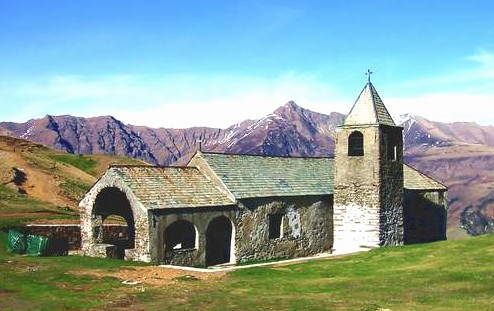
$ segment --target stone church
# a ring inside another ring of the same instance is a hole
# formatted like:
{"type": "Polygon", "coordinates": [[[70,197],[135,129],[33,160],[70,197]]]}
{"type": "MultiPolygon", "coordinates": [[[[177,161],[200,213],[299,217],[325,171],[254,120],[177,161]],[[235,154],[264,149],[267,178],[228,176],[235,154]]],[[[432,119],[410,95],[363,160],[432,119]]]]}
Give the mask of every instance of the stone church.
{"type": "Polygon", "coordinates": [[[421,243],[446,239],[447,187],[403,163],[403,142],[402,129],[395,124],[370,80],[361,92],[344,122],[337,128],[334,158],[280,157],[197,152],[185,167],[129,166],[111,166],[86,194],[80,203],[82,245],[83,253],[90,256],[115,257],[131,260],[198,267],[307,256],[337,250],[421,243]],[[118,236],[108,234],[105,225],[112,215],[125,220],[126,225],[118,236]]]}

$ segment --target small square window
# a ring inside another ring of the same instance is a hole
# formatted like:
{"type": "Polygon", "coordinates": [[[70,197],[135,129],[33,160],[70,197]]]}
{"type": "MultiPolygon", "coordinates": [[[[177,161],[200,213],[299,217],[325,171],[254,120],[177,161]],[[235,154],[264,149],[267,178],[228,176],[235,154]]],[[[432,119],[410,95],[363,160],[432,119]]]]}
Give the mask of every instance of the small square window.
{"type": "Polygon", "coordinates": [[[283,230],[283,214],[276,213],[278,214],[273,214],[269,215],[269,239],[271,239],[282,238],[283,230]]]}

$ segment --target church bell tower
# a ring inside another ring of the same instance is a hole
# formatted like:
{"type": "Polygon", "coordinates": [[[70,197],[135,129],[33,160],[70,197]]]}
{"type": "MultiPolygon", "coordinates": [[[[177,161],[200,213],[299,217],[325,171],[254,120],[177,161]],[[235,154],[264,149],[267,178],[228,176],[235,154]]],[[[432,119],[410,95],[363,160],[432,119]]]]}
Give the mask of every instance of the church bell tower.
{"type": "Polygon", "coordinates": [[[396,126],[373,85],[369,79],[342,125],[337,128],[335,148],[334,220],[334,250],[355,249],[361,247],[376,247],[403,244],[404,239],[403,216],[403,148],[402,127],[396,126]]]}

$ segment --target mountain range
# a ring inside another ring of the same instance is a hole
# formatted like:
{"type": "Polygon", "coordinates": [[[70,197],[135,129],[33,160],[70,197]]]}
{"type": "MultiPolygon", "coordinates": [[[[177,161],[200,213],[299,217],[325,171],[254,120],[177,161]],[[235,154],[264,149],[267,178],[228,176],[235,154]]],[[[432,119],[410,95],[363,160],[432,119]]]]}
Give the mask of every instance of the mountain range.
{"type": "MultiPolygon", "coordinates": [[[[111,116],[84,118],[67,115],[57,116],[50,115],[22,123],[0,122],[0,134],[21,138],[75,154],[111,154],[137,158],[156,165],[183,165],[198,150],[227,153],[290,156],[332,156],[334,148],[334,138],[336,127],[343,122],[345,115],[334,111],[328,115],[308,110],[291,101],[259,120],[247,120],[224,129],[203,127],[196,127],[183,129],[155,128],[125,124],[111,116]]],[[[449,186],[448,234],[452,237],[468,234],[475,235],[494,231],[494,172],[490,172],[494,164],[494,127],[462,122],[452,123],[435,122],[410,114],[405,114],[395,120],[398,125],[403,127],[405,162],[449,186]]]]}

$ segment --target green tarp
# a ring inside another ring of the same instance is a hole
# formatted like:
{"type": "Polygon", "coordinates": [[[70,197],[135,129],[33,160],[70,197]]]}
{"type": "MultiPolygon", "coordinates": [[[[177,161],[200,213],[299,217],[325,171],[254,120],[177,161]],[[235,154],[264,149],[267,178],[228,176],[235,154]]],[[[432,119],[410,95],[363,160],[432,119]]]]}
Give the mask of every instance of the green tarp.
{"type": "Polygon", "coordinates": [[[27,235],[21,232],[11,229],[8,234],[7,251],[10,252],[20,254],[26,254],[30,256],[42,256],[47,255],[50,239],[46,237],[28,234],[27,235]]]}
{"type": "Polygon", "coordinates": [[[25,234],[22,233],[15,230],[9,230],[7,244],[7,251],[19,254],[24,254],[26,251],[27,247],[26,242],[26,238],[25,234]]]}
{"type": "Polygon", "coordinates": [[[32,235],[28,235],[27,238],[27,247],[26,252],[28,256],[41,256],[46,255],[46,251],[48,247],[49,242],[49,238],[42,236],[32,235]]]}

